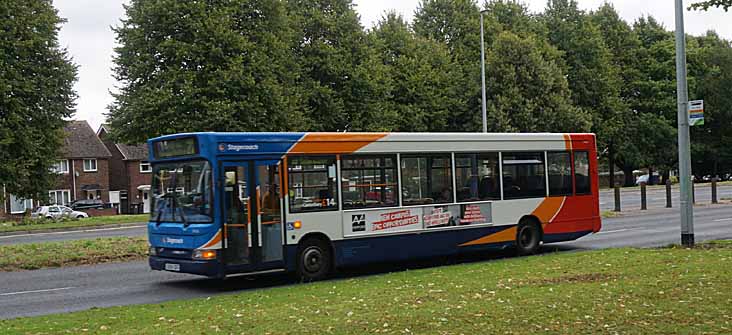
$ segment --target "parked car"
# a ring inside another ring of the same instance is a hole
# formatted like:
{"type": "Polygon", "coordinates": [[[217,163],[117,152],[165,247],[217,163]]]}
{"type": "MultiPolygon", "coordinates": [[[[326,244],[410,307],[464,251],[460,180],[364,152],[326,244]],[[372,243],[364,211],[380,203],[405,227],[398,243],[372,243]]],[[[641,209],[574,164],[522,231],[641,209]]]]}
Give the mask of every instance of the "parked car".
{"type": "Polygon", "coordinates": [[[70,205],[73,210],[86,209],[103,209],[105,205],[103,201],[99,199],[84,199],[82,200],[78,200],[74,202],[70,205]]]}
{"type": "Polygon", "coordinates": [[[84,212],[72,210],[72,209],[66,206],[58,205],[51,205],[49,206],[40,206],[35,209],[31,214],[31,218],[41,218],[56,219],[64,217],[73,218],[84,218],[88,217],[88,214],[84,212]]]}
{"type": "MultiPolygon", "coordinates": [[[[635,185],[639,185],[642,183],[649,184],[649,176],[648,174],[645,174],[640,176],[636,179],[635,185]]],[[[659,184],[660,181],[658,180],[660,179],[659,175],[655,174],[653,176],[653,180],[654,184],[659,184]]]]}

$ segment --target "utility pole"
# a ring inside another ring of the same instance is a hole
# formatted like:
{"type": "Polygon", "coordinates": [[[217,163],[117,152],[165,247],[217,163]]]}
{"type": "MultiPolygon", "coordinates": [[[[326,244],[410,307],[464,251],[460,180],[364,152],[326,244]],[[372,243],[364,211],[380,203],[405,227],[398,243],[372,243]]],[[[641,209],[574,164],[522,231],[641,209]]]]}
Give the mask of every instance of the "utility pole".
{"type": "Polygon", "coordinates": [[[689,247],[694,246],[693,216],[691,181],[690,139],[688,103],[686,59],[685,38],[683,12],[684,11],[683,0],[675,0],[676,24],[676,62],[678,114],[677,112],[679,161],[680,199],[681,239],[682,245],[689,247]]]}
{"type": "Polygon", "coordinates": [[[485,60],[484,31],[483,16],[486,11],[484,10],[480,12],[480,20],[481,54],[481,68],[482,90],[482,127],[483,133],[487,133],[487,121],[486,92],[485,69],[485,60]]]}

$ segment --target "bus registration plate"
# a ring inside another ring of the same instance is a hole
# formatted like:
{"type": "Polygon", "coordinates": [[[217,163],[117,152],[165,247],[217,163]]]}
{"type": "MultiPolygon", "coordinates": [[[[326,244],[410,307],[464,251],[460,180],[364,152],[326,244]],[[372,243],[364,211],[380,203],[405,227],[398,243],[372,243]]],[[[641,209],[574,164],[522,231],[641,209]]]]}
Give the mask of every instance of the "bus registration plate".
{"type": "Polygon", "coordinates": [[[170,271],[180,271],[180,265],[178,264],[166,263],[165,266],[165,270],[170,271]]]}

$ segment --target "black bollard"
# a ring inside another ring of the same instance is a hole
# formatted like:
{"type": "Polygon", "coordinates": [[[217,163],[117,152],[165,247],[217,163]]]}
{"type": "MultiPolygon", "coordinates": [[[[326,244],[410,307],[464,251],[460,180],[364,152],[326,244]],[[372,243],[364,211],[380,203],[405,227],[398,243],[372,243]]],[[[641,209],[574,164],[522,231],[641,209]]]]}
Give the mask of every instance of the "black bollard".
{"type": "Polygon", "coordinates": [[[646,188],[646,184],[645,182],[641,182],[640,184],[641,196],[641,210],[647,210],[647,199],[646,188]]]}
{"type": "Polygon", "coordinates": [[[666,181],[666,208],[672,208],[672,191],[670,178],[667,178],[666,181]]]}
{"type": "Polygon", "coordinates": [[[621,212],[620,195],[620,186],[615,184],[614,193],[615,208],[614,211],[617,212],[621,212]]]}
{"type": "Polygon", "coordinates": [[[716,204],[718,203],[717,194],[717,177],[715,176],[712,180],[711,188],[712,204],[716,204]]]}

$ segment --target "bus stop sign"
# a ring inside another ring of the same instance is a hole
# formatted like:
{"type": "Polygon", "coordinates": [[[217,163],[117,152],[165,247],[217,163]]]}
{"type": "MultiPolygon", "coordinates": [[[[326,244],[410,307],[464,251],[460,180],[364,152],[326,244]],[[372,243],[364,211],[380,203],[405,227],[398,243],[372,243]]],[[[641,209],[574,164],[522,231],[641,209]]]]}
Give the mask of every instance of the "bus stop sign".
{"type": "Polygon", "coordinates": [[[704,125],[704,107],[703,100],[695,100],[693,101],[689,101],[688,107],[689,111],[689,126],[695,126],[704,125]]]}

